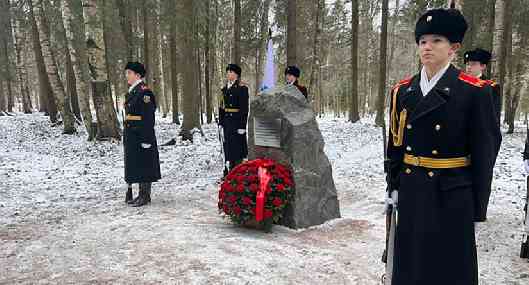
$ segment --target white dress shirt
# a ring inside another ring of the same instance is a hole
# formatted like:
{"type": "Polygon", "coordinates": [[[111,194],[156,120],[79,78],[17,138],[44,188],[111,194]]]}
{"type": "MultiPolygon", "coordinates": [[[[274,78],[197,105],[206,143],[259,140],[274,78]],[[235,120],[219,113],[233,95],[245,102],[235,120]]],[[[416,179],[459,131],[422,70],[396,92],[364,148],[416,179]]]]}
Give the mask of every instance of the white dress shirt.
{"type": "Polygon", "coordinates": [[[129,88],[128,92],[130,93],[135,87],[143,81],[143,79],[139,79],[133,83],[129,88]]]}
{"type": "Polygon", "coordinates": [[[452,63],[449,63],[429,80],[426,71],[425,67],[423,66],[421,71],[420,86],[423,96],[425,96],[431,91],[446,72],[449,67],[452,63]]]}

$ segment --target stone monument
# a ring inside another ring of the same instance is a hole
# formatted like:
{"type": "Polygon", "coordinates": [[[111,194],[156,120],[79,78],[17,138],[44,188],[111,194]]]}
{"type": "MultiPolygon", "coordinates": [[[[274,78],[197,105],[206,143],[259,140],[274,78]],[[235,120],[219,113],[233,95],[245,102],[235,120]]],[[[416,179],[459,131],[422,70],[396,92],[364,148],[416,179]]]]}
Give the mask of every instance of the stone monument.
{"type": "Polygon", "coordinates": [[[311,106],[295,86],[288,85],[265,90],[252,100],[250,109],[249,122],[249,159],[264,158],[272,159],[291,168],[295,184],[295,198],[286,209],[283,218],[280,223],[291,228],[303,228],[321,224],[331,219],[340,218],[340,212],[336,189],[333,179],[331,165],[324,151],[324,141],[311,106]]]}

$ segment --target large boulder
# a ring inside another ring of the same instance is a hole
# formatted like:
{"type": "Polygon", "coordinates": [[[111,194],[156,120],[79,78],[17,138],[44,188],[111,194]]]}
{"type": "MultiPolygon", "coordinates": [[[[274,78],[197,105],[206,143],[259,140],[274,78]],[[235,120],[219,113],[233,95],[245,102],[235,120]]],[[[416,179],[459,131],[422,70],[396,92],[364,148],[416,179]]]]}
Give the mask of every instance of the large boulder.
{"type": "Polygon", "coordinates": [[[332,174],[332,167],[324,151],[324,141],[318,126],[313,110],[305,98],[295,86],[283,86],[260,93],[251,103],[249,119],[249,159],[268,158],[289,166],[292,170],[295,184],[295,197],[286,211],[281,223],[292,228],[303,228],[324,223],[332,219],[340,218],[340,212],[337,194],[332,174]],[[279,129],[280,148],[256,145],[254,134],[254,121],[255,117],[260,121],[273,121],[280,118],[281,123],[279,129]]]}

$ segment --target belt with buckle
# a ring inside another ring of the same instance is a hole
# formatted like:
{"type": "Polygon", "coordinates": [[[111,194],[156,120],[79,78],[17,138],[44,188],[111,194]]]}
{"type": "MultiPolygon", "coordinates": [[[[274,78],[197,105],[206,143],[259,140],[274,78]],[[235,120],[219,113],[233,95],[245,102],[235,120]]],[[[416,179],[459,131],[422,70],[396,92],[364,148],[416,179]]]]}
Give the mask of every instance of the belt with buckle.
{"type": "Polygon", "coordinates": [[[126,115],[125,120],[128,121],[140,121],[142,120],[142,116],[136,115],[126,115]]]}
{"type": "Polygon", "coordinates": [[[434,169],[444,169],[464,167],[471,165],[470,157],[443,158],[432,158],[416,156],[405,154],[404,157],[404,163],[415,166],[434,169]]]}
{"type": "Polygon", "coordinates": [[[233,108],[225,108],[224,111],[228,113],[238,113],[240,110],[241,109],[233,108]]]}

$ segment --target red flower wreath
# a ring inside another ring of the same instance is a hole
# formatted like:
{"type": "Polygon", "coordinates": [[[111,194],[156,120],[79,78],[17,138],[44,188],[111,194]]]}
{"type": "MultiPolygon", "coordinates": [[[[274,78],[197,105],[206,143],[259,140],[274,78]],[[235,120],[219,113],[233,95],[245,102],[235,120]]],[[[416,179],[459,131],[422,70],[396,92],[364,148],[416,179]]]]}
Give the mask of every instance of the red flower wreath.
{"type": "Polygon", "coordinates": [[[226,177],[220,188],[218,205],[219,211],[230,217],[233,222],[239,224],[245,224],[252,221],[262,222],[267,221],[271,221],[277,223],[282,216],[285,208],[292,199],[294,190],[294,186],[291,172],[288,168],[272,160],[266,159],[257,159],[240,164],[234,168],[226,177]]]}

